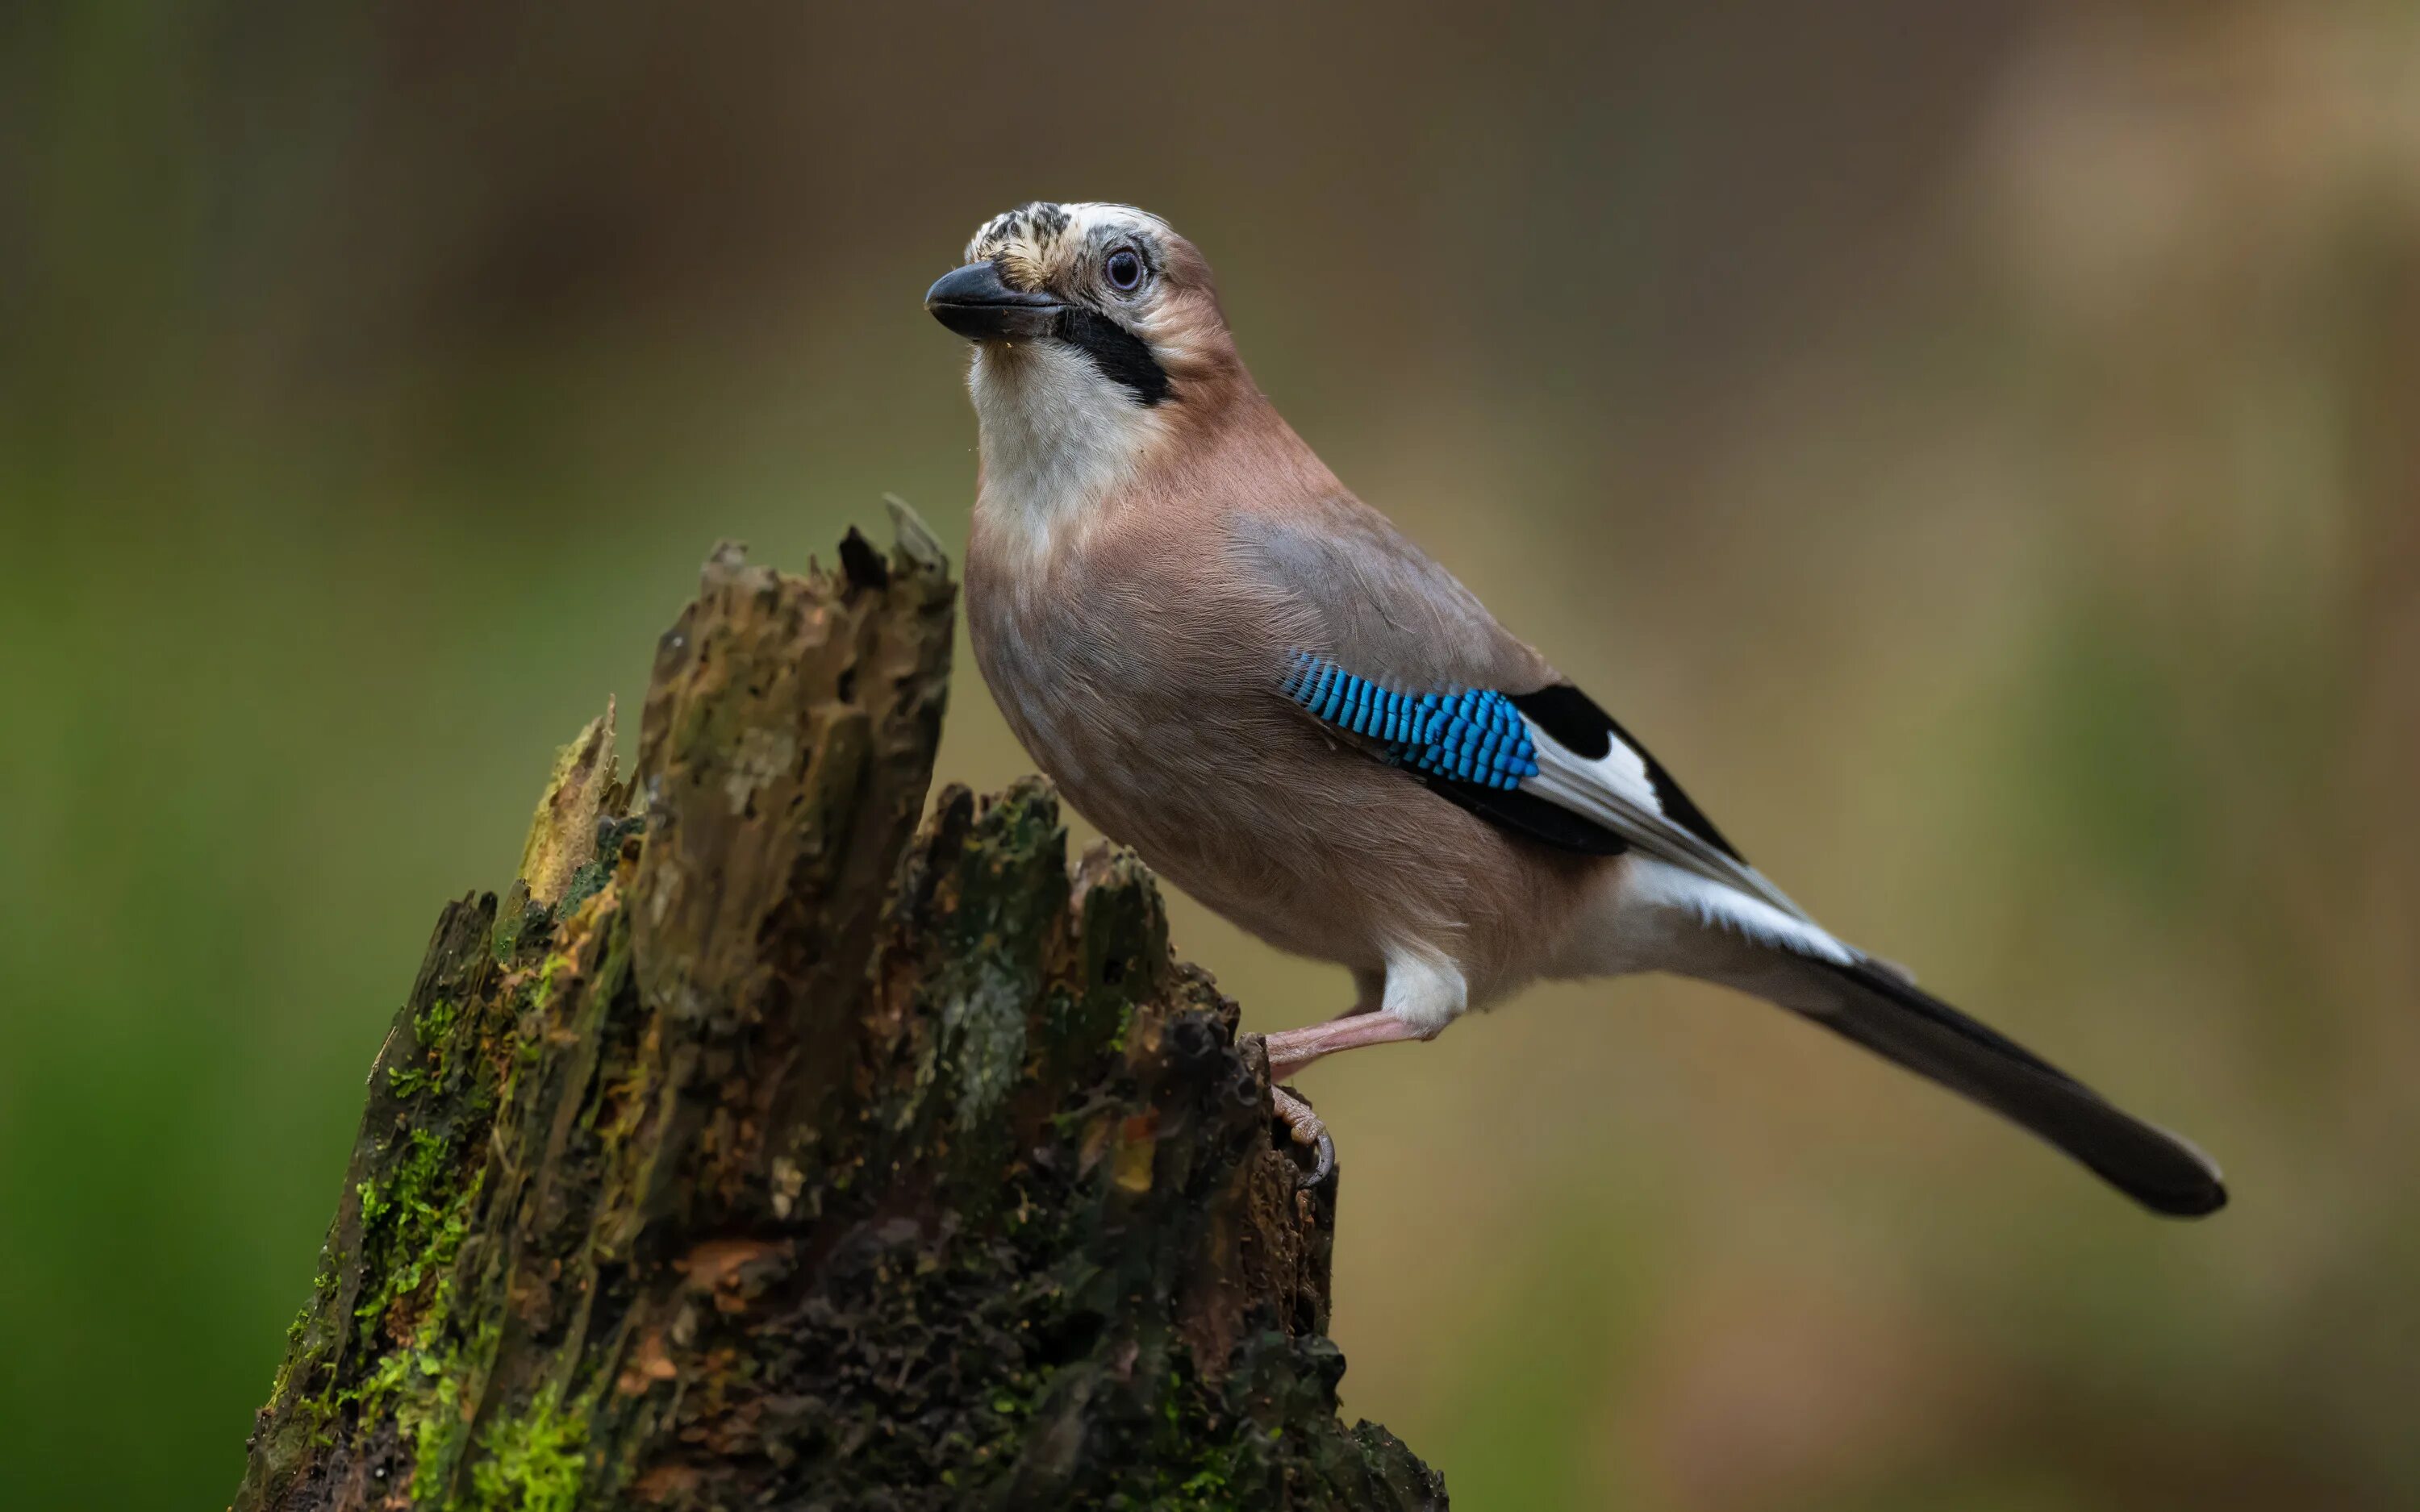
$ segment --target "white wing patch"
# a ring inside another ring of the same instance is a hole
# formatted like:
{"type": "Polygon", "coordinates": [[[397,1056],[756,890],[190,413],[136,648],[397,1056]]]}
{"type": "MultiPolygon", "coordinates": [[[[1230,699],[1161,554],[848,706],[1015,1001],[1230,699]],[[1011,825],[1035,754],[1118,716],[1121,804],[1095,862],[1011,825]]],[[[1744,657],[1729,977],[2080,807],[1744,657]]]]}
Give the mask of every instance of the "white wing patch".
{"type": "MultiPolygon", "coordinates": [[[[1617,796],[1661,817],[1662,811],[1644,756],[1619,738],[1611,738],[1608,753],[1593,762],[1581,757],[1554,740],[1525,717],[1537,749],[1541,779],[1548,779],[1580,793],[1600,789],[1617,796]]],[[[1539,779],[1523,784],[1545,795],[1539,779]]]]}
{"type": "Polygon", "coordinates": [[[1609,733],[1610,750],[1594,761],[1578,755],[1524,716],[1539,771],[1519,782],[1519,788],[1603,825],[1638,851],[1744,895],[1742,902],[1755,902],[1778,916],[1812,927],[1807,914],[1761,873],[1667,816],[1656,794],[1644,754],[1609,733]]]}
{"type": "Polygon", "coordinates": [[[1756,942],[1840,964],[1854,964],[1864,958],[1810,921],[1776,908],[1732,887],[1651,856],[1634,859],[1626,880],[1631,903],[1689,914],[1704,926],[1725,929],[1756,942]]]}

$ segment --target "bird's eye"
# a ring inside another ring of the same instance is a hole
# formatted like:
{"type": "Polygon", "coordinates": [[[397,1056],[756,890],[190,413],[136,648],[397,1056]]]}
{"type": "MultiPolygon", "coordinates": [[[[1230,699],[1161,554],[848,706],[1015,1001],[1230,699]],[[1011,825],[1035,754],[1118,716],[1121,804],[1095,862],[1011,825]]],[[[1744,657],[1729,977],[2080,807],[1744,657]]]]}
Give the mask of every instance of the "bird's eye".
{"type": "Polygon", "coordinates": [[[1105,274],[1109,285],[1120,292],[1132,292],[1143,283],[1144,265],[1139,254],[1130,248],[1120,248],[1110,254],[1105,264],[1105,274]]]}

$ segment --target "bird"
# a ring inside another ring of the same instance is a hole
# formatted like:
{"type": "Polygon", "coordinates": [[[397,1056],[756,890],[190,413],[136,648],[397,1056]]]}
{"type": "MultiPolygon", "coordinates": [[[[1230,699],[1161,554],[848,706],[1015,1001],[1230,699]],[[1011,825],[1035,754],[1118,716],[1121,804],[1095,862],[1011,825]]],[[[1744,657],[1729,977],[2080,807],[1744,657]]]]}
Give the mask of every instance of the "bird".
{"type": "Polygon", "coordinates": [[[1308,1183],[1334,1168],[1333,1136],[1289,1083],[1311,1062],[1347,1050],[1423,1040],[1538,981],[1666,972],[1715,983],[1769,1001],[2012,1120],[2157,1214],[2200,1217],[2227,1200],[2220,1170],[2188,1141],[2130,1116],[2067,1073],[1824,930],[1751,864],[1636,737],[1325,465],[1259,389],[1240,358],[1204,255],[1159,217],[1123,204],[1032,201],[987,220],[923,299],[928,314],[973,348],[967,380],[978,424],[978,481],[963,579],[971,648],[994,700],[1026,750],[1078,812],[1208,908],[1280,949],[1347,967],[1356,992],[1342,1014],[1264,1037],[1275,1112],[1313,1162],[1308,1183]]]}

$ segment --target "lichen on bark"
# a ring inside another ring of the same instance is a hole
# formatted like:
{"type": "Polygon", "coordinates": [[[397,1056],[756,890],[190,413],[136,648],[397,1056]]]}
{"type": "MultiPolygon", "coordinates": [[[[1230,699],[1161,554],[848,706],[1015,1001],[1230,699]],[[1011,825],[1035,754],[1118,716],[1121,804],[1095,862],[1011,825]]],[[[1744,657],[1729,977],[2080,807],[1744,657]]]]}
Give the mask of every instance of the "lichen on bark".
{"type": "Polygon", "coordinates": [[[610,710],[558,762],[513,888],[449,903],[370,1076],[367,1105],[315,1285],[254,1436],[237,1507],[1442,1508],[1443,1484],[1384,1429],[1337,1418],[1342,1356],[1326,1337],[1335,1184],[1298,1193],[1295,1158],[1272,1134],[1264,1059],[1205,975],[1172,959],[1156,887],[1131,854],[1097,848],[1071,871],[1056,797],[1036,779],[987,800],[946,789],[920,828],[947,679],[954,589],[932,540],[908,515],[887,560],[852,532],[836,572],[783,576],[719,549],[692,603],[659,644],[632,779],[614,771],[610,710]]]}

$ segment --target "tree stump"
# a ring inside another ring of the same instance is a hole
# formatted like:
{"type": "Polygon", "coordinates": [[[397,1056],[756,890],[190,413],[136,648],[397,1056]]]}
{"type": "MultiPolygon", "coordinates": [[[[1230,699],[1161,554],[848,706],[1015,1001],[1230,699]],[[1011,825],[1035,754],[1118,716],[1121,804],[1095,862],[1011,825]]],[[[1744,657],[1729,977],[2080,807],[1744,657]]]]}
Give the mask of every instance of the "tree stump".
{"type": "Polygon", "coordinates": [[[1264,1057],[1203,973],[1171,960],[1156,885],[1131,854],[1096,848],[1071,875],[1055,796],[1036,779],[985,801],[950,787],[919,830],[947,687],[954,590],[933,539],[905,511],[888,560],[851,532],[833,574],[780,575],[721,548],[656,657],[634,778],[616,776],[612,708],[562,754],[511,890],[451,903],[370,1074],[368,1101],[314,1289],[254,1433],[237,1508],[1426,1508],[1446,1506],[1442,1481],[1382,1427],[1337,1419],[1341,1353],[1326,1337],[1335,1183],[1298,1193],[1295,1153],[1273,1134],[1264,1057]]]}

